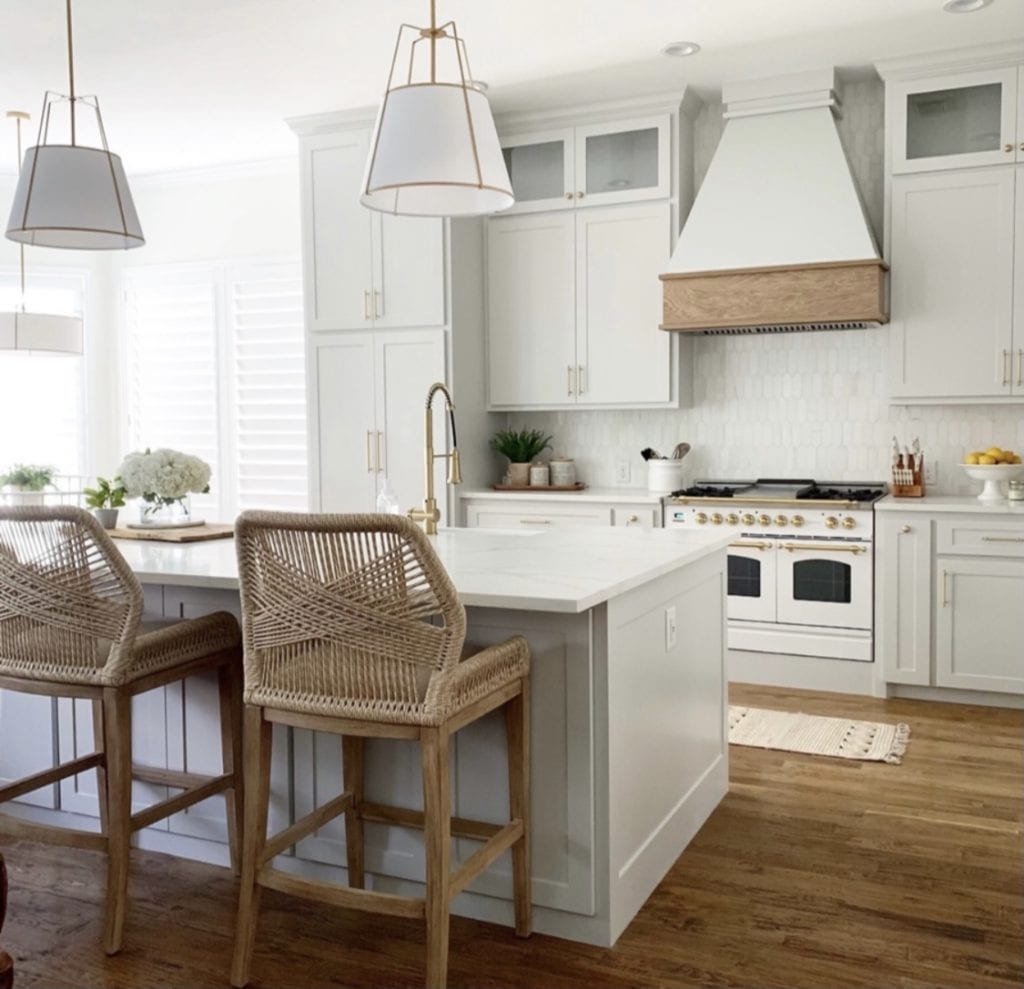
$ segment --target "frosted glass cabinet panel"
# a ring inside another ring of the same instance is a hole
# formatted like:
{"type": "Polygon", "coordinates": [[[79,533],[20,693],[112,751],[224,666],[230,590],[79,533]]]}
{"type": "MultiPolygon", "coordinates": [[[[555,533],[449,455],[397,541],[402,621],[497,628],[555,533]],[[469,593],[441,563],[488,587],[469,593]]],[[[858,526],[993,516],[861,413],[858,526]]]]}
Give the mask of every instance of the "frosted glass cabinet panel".
{"type": "Polygon", "coordinates": [[[508,170],[516,203],[512,212],[529,212],[569,207],[574,199],[573,138],[572,128],[558,131],[540,132],[518,135],[502,141],[505,163],[508,170]]]}
{"type": "Polygon", "coordinates": [[[1014,162],[1016,149],[1017,69],[1010,68],[895,84],[893,170],[898,173],[978,166],[1014,162]]]}
{"type": "Polygon", "coordinates": [[[666,198],[670,193],[669,165],[670,159],[670,120],[665,116],[576,127],[576,177],[577,205],[606,205],[650,199],[666,198]]]}

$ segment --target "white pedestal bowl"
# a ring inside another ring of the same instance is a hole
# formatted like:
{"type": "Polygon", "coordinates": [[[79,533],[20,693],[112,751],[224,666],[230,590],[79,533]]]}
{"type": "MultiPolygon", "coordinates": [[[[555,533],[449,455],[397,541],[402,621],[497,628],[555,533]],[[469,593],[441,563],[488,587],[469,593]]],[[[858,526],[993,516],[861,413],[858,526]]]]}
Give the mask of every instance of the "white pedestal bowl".
{"type": "Polygon", "coordinates": [[[1005,500],[1007,496],[1006,483],[1011,480],[1024,477],[1024,464],[1007,464],[985,465],[962,464],[961,467],[970,478],[984,482],[984,486],[981,492],[977,497],[983,501],[994,501],[1005,500]]]}

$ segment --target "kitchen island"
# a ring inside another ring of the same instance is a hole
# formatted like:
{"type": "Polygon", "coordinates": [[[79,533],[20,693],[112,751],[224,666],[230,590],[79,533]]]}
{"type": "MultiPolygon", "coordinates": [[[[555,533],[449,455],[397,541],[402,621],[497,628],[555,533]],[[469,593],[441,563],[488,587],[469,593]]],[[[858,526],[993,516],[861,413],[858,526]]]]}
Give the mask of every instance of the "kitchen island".
{"type": "MultiPolygon", "coordinates": [[[[484,646],[520,632],[530,642],[532,711],[531,765],[534,927],[540,932],[611,946],[722,798],[728,787],[724,656],[726,535],[609,528],[553,531],[445,530],[431,538],[467,609],[469,640],[484,646]]],[[[118,546],[144,585],[149,617],[192,617],[218,609],[240,611],[233,541],[179,545],[121,541],[118,546]]],[[[136,762],[156,762],[200,772],[217,770],[220,747],[215,685],[200,680],[141,697],[135,711],[136,762]]],[[[338,737],[276,727],[270,826],[276,831],[341,792],[341,757],[338,737]]],[[[497,712],[457,733],[453,755],[454,814],[502,822],[507,814],[503,721],[497,712]]],[[[366,862],[375,889],[413,893],[424,874],[419,834],[368,824],[366,862]]],[[[226,864],[222,802],[214,798],[170,820],[166,833],[142,833],[141,845],[226,864]]],[[[418,754],[414,746],[384,739],[368,746],[368,798],[411,807],[421,803],[418,754]]],[[[511,878],[506,855],[453,902],[453,912],[511,925],[511,878]]],[[[300,874],[344,877],[343,823],[339,818],[308,838],[275,864],[300,874]]],[[[57,726],[62,757],[91,750],[90,708],[66,706],[57,726]]],[[[60,806],[89,814],[87,775],[60,806]]],[[[457,838],[454,855],[465,859],[477,844],[457,838]]],[[[138,788],[139,805],[160,795],[138,788]]]]}

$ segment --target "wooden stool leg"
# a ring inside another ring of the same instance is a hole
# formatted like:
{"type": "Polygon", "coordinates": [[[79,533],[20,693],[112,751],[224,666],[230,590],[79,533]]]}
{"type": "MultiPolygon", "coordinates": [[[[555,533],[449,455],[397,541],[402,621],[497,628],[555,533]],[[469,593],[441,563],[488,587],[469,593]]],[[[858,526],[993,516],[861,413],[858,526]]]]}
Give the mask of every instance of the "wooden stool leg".
{"type": "Polygon", "coordinates": [[[132,792],[131,769],[131,698],[126,691],[115,687],[106,687],[103,693],[103,721],[105,738],[108,851],[107,903],[104,948],[108,956],[117,953],[122,944],[127,894],[131,823],[131,800],[132,792]]]}
{"type": "Polygon", "coordinates": [[[245,808],[239,906],[230,982],[238,989],[248,984],[258,918],[260,888],[256,881],[266,841],[271,761],[272,724],[264,720],[262,708],[246,704],[244,718],[244,794],[245,808]]]}
{"type": "Polygon", "coordinates": [[[448,889],[450,876],[450,796],[448,750],[448,735],[443,729],[425,728],[421,732],[421,753],[424,796],[425,830],[426,894],[425,908],[427,953],[426,966],[426,989],[445,989],[447,982],[449,919],[448,889]]]}
{"type": "Polygon", "coordinates": [[[360,808],[364,793],[364,769],[365,741],[362,737],[345,735],[342,739],[343,755],[343,787],[346,792],[351,792],[353,796],[353,808],[345,813],[345,825],[348,879],[350,887],[361,889],[365,888],[364,860],[364,827],[360,808]]]}
{"type": "Polygon", "coordinates": [[[222,748],[223,772],[234,774],[234,786],[225,792],[227,828],[231,867],[237,876],[241,872],[241,844],[244,822],[243,735],[242,669],[240,657],[218,668],[219,705],[222,748]]]}
{"type": "Polygon", "coordinates": [[[524,835],[512,846],[513,886],[516,936],[529,937],[532,927],[532,915],[530,817],[530,701],[528,676],[522,679],[522,692],[505,705],[508,761],[510,818],[523,820],[524,835]]]}
{"type": "MultiPolygon", "coordinates": [[[[107,793],[107,778],[105,765],[101,765],[96,768],[97,780],[97,792],[101,832],[104,836],[108,834],[107,793]]],[[[92,704],[93,734],[95,752],[105,752],[103,703],[101,699],[93,699],[92,704]]],[[[75,703],[74,698],[71,703],[75,703]]]]}

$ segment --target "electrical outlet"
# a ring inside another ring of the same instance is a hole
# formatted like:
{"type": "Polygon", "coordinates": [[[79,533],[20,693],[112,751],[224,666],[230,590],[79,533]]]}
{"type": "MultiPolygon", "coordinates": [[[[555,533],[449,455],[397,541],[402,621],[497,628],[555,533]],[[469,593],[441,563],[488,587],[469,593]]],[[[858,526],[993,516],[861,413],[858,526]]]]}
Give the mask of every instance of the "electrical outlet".
{"type": "Polygon", "coordinates": [[[925,486],[933,487],[938,484],[938,463],[929,460],[924,463],[923,478],[925,486]]]}
{"type": "Polygon", "coordinates": [[[630,463],[627,461],[621,461],[616,464],[615,476],[616,483],[625,485],[630,483],[630,463]]]}
{"type": "Polygon", "coordinates": [[[666,651],[670,650],[676,645],[677,639],[677,627],[676,610],[675,606],[671,606],[665,609],[665,633],[666,651]]]}

